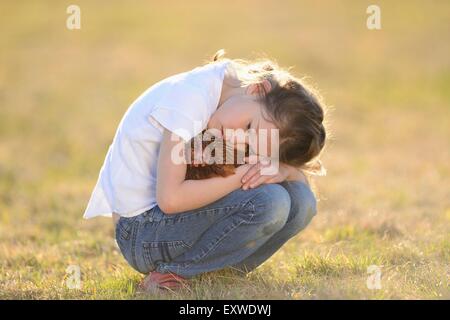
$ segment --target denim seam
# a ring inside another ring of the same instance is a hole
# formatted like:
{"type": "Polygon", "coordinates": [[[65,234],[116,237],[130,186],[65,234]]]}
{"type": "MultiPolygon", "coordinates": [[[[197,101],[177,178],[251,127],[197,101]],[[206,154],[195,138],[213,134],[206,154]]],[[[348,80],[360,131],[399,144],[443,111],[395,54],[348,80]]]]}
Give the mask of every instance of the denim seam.
{"type": "Polygon", "coordinates": [[[176,215],[173,217],[169,217],[161,220],[165,224],[173,223],[172,224],[180,223],[188,220],[193,219],[201,215],[201,214],[210,213],[214,213],[216,214],[223,210],[224,210],[228,211],[236,208],[240,206],[240,204],[237,205],[221,207],[220,207],[198,211],[194,213],[189,214],[183,217],[177,217],[176,215]]]}
{"type": "Polygon", "coordinates": [[[216,249],[218,245],[222,242],[223,239],[236,229],[241,225],[245,223],[249,223],[252,219],[253,217],[253,213],[250,217],[249,221],[243,220],[238,223],[234,226],[227,232],[223,233],[222,235],[211,248],[202,254],[200,254],[196,257],[193,258],[193,262],[187,265],[186,267],[188,267],[193,264],[208,256],[212,251],[216,249]]]}
{"type": "Polygon", "coordinates": [[[117,235],[120,239],[124,241],[128,241],[130,239],[132,231],[131,228],[124,228],[126,227],[119,223],[117,223],[116,230],[117,235]]]}
{"type": "Polygon", "coordinates": [[[252,206],[252,214],[250,214],[250,218],[247,220],[243,219],[227,232],[222,235],[210,249],[205,252],[200,254],[193,258],[193,262],[179,263],[169,263],[162,265],[157,266],[162,269],[165,269],[173,267],[186,269],[188,268],[199,261],[199,260],[203,259],[215,249],[221,243],[224,238],[232,232],[238,227],[244,223],[250,223],[253,218],[255,214],[255,209],[254,202],[250,201],[246,204],[250,203],[252,206]]]}
{"type": "Polygon", "coordinates": [[[139,221],[134,221],[136,222],[133,222],[132,232],[131,241],[131,247],[132,261],[136,269],[139,270],[137,261],[136,252],[136,248],[137,236],[139,225],[139,221]]]}
{"type": "Polygon", "coordinates": [[[170,247],[174,247],[179,245],[183,246],[187,248],[191,248],[191,246],[189,244],[182,240],[174,240],[172,241],[143,241],[143,247],[146,248],[158,248],[160,244],[165,244],[169,246],[170,247]]]}
{"type": "Polygon", "coordinates": [[[205,258],[208,254],[216,248],[225,237],[243,223],[245,223],[245,221],[243,220],[237,224],[227,232],[222,235],[210,249],[203,253],[201,253],[192,259],[194,261],[192,262],[181,263],[177,264],[177,263],[173,264],[169,263],[164,265],[160,265],[159,267],[165,269],[172,267],[182,268],[186,269],[190,267],[192,265],[196,263],[200,260],[205,258]]]}

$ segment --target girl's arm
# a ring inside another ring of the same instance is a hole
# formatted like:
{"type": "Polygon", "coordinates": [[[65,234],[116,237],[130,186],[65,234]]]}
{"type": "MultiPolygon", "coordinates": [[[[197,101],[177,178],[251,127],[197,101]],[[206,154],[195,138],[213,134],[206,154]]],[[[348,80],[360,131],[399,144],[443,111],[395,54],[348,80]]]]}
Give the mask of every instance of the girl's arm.
{"type": "Polygon", "coordinates": [[[251,165],[243,165],[238,168],[235,174],[224,178],[218,177],[202,180],[185,180],[186,168],[186,164],[175,164],[171,157],[172,150],[182,140],[175,135],[177,141],[172,141],[171,137],[173,133],[165,128],[159,154],[157,177],[157,190],[156,194],[157,202],[162,211],[167,214],[172,214],[199,208],[215,201],[235,190],[240,188],[242,184],[241,181],[242,177],[251,165]]]}

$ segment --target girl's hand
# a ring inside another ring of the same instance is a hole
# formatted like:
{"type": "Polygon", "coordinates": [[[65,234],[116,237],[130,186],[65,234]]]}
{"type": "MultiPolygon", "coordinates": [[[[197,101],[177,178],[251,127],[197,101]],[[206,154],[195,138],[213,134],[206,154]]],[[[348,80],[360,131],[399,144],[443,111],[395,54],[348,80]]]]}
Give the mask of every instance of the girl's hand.
{"type": "Polygon", "coordinates": [[[261,169],[270,167],[270,163],[258,161],[256,164],[251,165],[248,170],[242,178],[242,189],[245,190],[255,188],[263,184],[276,183],[280,183],[287,180],[297,180],[307,182],[305,175],[298,169],[285,164],[280,163],[278,170],[275,174],[271,175],[261,175],[261,169]]]}
{"type": "MultiPolygon", "coordinates": [[[[242,181],[242,189],[245,190],[252,188],[256,188],[262,184],[273,183],[279,183],[284,181],[288,178],[289,172],[285,166],[280,164],[280,165],[276,173],[271,175],[263,175],[261,172],[262,169],[270,167],[270,163],[266,161],[259,160],[256,164],[251,165],[248,170],[242,178],[241,183],[242,181]]],[[[247,162],[250,160],[246,158],[247,162]]]]}

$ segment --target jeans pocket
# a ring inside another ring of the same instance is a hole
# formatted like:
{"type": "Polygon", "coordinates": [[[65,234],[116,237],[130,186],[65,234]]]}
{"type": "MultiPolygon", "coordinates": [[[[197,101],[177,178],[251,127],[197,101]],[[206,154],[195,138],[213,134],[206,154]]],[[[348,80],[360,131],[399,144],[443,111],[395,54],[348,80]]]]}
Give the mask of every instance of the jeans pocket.
{"type": "Polygon", "coordinates": [[[153,241],[151,242],[143,242],[143,253],[145,262],[150,270],[154,270],[161,263],[166,263],[170,262],[174,259],[187,251],[191,247],[183,241],[153,241]]]}

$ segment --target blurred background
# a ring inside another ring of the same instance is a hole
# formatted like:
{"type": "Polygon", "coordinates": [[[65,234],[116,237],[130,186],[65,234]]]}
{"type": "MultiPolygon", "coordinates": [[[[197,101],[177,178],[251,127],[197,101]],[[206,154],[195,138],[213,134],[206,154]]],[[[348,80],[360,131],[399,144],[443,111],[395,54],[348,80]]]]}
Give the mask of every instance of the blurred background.
{"type": "Polygon", "coordinates": [[[255,273],[237,282],[224,276],[220,279],[207,276],[197,280],[193,290],[170,297],[215,298],[449,298],[450,224],[450,41],[450,2],[446,1],[180,1],[48,1],[1,1],[0,9],[0,298],[141,298],[135,287],[140,276],[127,266],[114,244],[112,223],[107,219],[82,220],[82,215],[118,123],[131,102],[147,88],[163,78],[201,65],[218,49],[225,48],[230,58],[272,57],[299,77],[305,76],[320,90],[330,108],[327,116],[331,136],[322,157],[328,176],[315,179],[319,201],[319,213],[310,226],[255,273]],[[69,265],[80,265],[83,284],[80,289],[70,290],[64,285],[69,265]],[[66,29],[67,6],[77,4],[81,10],[81,30],[66,29]],[[381,30],[368,30],[366,8],[373,3],[381,8],[381,30]],[[375,290],[366,287],[367,269],[371,265],[377,265],[382,273],[382,287],[375,290]]]}

